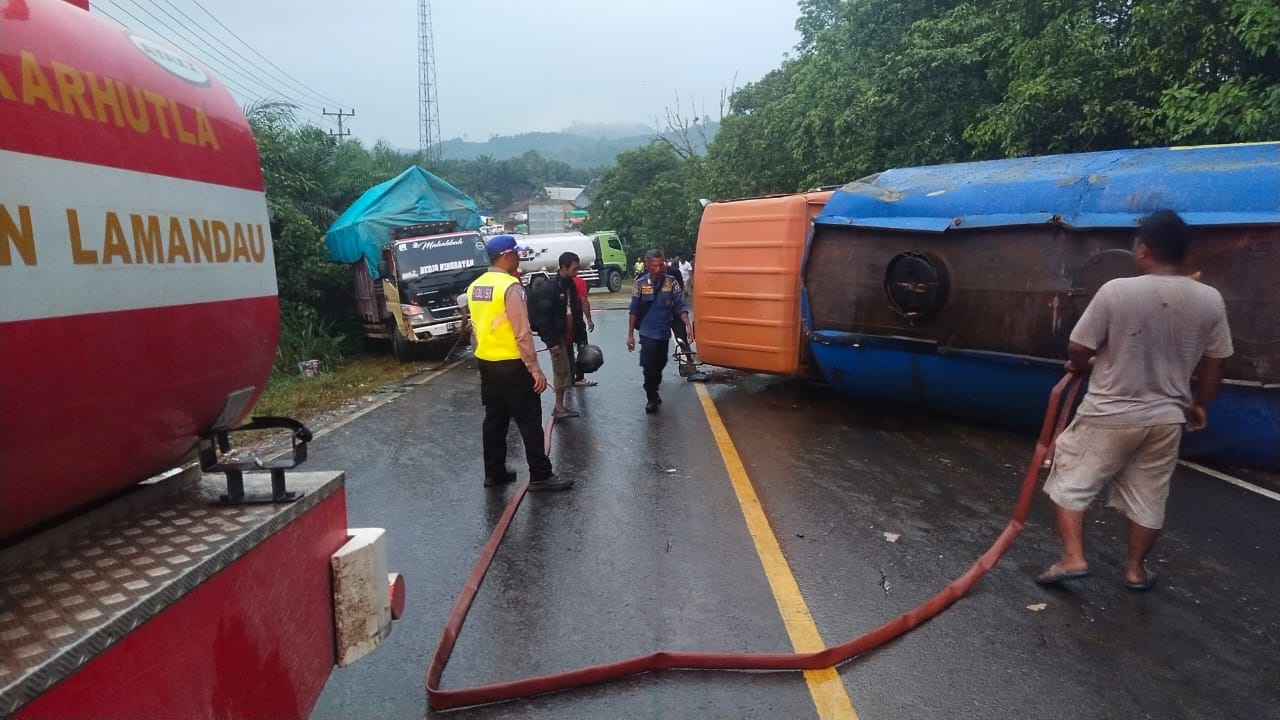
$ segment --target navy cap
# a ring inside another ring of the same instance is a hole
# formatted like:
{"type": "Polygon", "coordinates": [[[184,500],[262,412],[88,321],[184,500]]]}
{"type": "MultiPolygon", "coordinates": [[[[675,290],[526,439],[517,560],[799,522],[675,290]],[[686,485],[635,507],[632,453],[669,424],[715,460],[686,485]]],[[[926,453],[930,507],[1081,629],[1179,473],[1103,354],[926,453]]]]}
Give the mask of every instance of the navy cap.
{"type": "Polygon", "coordinates": [[[506,252],[517,251],[523,249],[518,245],[515,237],[511,235],[497,235],[489,239],[486,243],[486,251],[490,257],[496,257],[506,252]]]}

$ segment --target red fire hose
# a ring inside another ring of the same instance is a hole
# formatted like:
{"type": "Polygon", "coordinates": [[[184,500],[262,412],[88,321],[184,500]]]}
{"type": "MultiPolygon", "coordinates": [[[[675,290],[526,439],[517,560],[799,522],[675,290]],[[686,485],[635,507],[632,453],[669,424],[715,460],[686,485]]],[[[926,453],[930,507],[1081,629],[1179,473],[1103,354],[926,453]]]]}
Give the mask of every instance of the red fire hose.
{"type": "MultiPolygon", "coordinates": [[[[478,558],[448,618],[426,675],[429,708],[437,711],[506,701],[614,680],[645,672],[675,669],[732,670],[813,670],[833,667],[872,650],[931,619],[966,594],[983,575],[993,567],[1023,528],[1043,462],[1049,455],[1055,438],[1064,428],[1084,377],[1071,373],[1058,382],[1051,393],[1044,423],[1009,523],[993,544],[968,570],[924,603],[862,636],[819,651],[807,653],[713,653],[660,651],[606,664],[541,676],[454,690],[441,690],[438,684],[476,594],[513,517],[527,491],[527,481],[517,489],[478,558]]],[[[546,432],[549,449],[554,419],[546,432]]]]}

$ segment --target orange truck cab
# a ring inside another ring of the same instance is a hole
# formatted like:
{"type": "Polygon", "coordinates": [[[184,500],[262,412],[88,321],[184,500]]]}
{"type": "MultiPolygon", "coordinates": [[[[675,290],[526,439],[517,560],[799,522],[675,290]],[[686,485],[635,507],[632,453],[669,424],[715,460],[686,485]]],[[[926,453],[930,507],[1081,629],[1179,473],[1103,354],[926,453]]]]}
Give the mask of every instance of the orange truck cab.
{"type": "Polygon", "coordinates": [[[816,371],[804,359],[801,320],[801,263],[813,221],[833,193],[829,190],[710,203],[706,206],[699,229],[692,286],[697,327],[698,356],[701,361],[728,368],[789,376],[816,376],[816,371]]]}

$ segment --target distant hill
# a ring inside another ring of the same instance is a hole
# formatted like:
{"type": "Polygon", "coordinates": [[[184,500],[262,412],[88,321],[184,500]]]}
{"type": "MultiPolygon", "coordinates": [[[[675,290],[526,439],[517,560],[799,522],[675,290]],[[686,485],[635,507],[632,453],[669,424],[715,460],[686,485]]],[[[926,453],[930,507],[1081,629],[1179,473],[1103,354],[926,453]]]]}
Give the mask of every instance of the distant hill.
{"type": "MultiPolygon", "coordinates": [[[[485,142],[470,142],[457,138],[443,141],[440,146],[443,159],[471,160],[486,155],[498,160],[517,157],[531,150],[545,159],[561,161],[575,168],[592,168],[610,165],[619,153],[649,144],[655,135],[643,125],[584,123],[575,122],[566,131],[525,133],[511,136],[496,136],[485,142]]],[[[718,129],[718,123],[711,123],[708,132],[708,140],[718,129]]]]}
{"type": "Polygon", "coordinates": [[[652,135],[654,131],[653,127],[640,123],[596,123],[575,121],[562,132],[569,134],[590,137],[601,137],[609,139],[621,139],[641,136],[652,135]]]}

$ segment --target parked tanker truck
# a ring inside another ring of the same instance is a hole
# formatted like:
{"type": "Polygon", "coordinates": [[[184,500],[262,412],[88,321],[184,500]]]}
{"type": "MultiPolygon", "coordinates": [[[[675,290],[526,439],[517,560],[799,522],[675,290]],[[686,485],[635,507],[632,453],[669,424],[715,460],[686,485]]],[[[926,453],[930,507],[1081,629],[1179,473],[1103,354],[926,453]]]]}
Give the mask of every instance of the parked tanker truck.
{"type": "Polygon", "coordinates": [[[577,232],[553,233],[517,236],[520,247],[520,269],[522,280],[527,284],[540,277],[549,277],[557,273],[560,254],[572,251],[579,256],[580,264],[579,275],[589,287],[605,288],[613,294],[621,289],[626,256],[618,234],[612,231],[602,231],[587,235],[577,232]]]}
{"type": "Polygon", "coordinates": [[[267,382],[274,358],[279,320],[270,225],[254,137],[235,101],[216,77],[179,48],[92,15],[82,0],[0,0],[0,718],[300,718],[308,716],[333,667],[353,662],[385,639],[403,598],[401,584],[386,573],[386,540],[382,530],[348,528],[343,472],[297,472],[312,433],[283,417],[245,420],[267,382]],[[286,430],[291,444],[280,459],[236,453],[232,442],[245,427],[286,430]]]}

